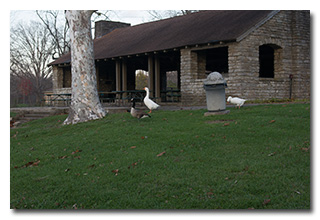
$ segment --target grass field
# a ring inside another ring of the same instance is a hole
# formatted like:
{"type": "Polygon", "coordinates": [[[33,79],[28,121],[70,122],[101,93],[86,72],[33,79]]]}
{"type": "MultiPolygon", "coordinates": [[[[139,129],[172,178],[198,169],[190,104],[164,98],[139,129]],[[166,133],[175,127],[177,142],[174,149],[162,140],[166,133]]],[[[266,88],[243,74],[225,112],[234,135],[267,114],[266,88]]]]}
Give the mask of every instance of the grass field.
{"type": "Polygon", "coordinates": [[[10,208],[25,209],[310,209],[310,104],[272,105],[248,106],[241,109],[234,109],[227,115],[203,117],[205,110],[186,111],[154,111],[151,118],[146,118],[139,121],[128,113],[110,114],[104,119],[75,125],[61,126],[66,115],[50,117],[30,122],[19,128],[11,129],[11,150],[10,167],[11,189],[10,208]]]}

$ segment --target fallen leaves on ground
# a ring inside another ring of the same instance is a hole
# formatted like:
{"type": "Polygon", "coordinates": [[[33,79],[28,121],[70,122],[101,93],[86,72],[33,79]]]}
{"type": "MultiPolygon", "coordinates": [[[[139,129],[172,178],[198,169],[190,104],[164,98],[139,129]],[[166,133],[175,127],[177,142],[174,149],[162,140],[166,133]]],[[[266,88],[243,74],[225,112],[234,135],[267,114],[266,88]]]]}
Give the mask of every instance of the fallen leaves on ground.
{"type": "Polygon", "coordinates": [[[266,205],[270,203],[271,201],[271,199],[265,199],[263,203],[263,205],[266,205]]]}
{"type": "Polygon", "coordinates": [[[133,163],[129,166],[128,167],[129,170],[132,166],[133,169],[136,165],[137,167],[138,162],[134,162],[136,163],[133,163]]]}
{"type": "Polygon", "coordinates": [[[88,168],[94,168],[95,166],[95,164],[91,164],[93,165],[88,166],[88,168]]]}
{"type": "Polygon", "coordinates": [[[156,156],[158,157],[162,156],[167,152],[165,151],[164,151],[160,153],[156,156]]]}
{"type": "Polygon", "coordinates": [[[294,192],[300,195],[302,193],[296,190],[294,192]]]}
{"type": "Polygon", "coordinates": [[[271,152],[273,153],[268,154],[268,156],[273,156],[277,153],[275,152],[271,152]]]}
{"type": "Polygon", "coordinates": [[[18,134],[18,130],[12,137],[12,138],[16,138],[18,134]]]}
{"type": "Polygon", "coordinates": [[[82,152],[82,150],[78,150],[78,149],[70,154],[73,154],[71,155],[78,153],[78,152],[82,152]]]}
{"type": "MultiPolygon", "coordinates": [[[[73,155],[77,153],[81,152],[83,151],[78,149],[74,151],[70,154],[73,155]]],[[[62,155],[64,156],[59,156],[58,159],[63,159],[68,158],[68,155],[62,155]]],[[[78,159],[82,158],[79,156],[74,156],[74,158],[78,159]]],[[[63,150],[66,151],[66,149],[63,150]]]]}
{"type": "Polygon", "coordinates": [[[214,193],[211,191],[209,192],[207,192],[207,197],[209,198],[213,198],[214,197],[214,193]]]}
{"type": "Polygon", "coordinates": [[[31,161],[19,167],[20,166],[17,166],[13,167],[17,169],[18,168],[22,168],[31,167],[38,166],[40,162],[41,161],[37,159],[36,161],[31,161]]]}
{"type": "Polygon", "coordinates": [[[277,120],[272,120],[270,121],[269,122],[269,123],[273,123],[277,120]]]}
{"type": "Polygon", "coordinates": [[[114,169],[116,170],[112,170],[112,173],[115,173],[116,177],[118,175],[119,171],[119,169],[114,169]]]}

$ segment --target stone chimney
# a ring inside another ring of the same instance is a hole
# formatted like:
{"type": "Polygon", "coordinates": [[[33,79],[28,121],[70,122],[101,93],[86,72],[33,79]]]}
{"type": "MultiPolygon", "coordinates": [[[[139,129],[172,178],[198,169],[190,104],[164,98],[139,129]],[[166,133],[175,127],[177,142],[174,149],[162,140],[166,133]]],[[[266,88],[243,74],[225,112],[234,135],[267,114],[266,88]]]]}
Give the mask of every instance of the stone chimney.
{"type": "Polygon", "coordinates": [[[132,25],[128,23],[117,22],[111,21],[106,21],[103,20],[95,22],[95,39],[99,38],[109,33],[118,28],[128,27],[132,25]]]}

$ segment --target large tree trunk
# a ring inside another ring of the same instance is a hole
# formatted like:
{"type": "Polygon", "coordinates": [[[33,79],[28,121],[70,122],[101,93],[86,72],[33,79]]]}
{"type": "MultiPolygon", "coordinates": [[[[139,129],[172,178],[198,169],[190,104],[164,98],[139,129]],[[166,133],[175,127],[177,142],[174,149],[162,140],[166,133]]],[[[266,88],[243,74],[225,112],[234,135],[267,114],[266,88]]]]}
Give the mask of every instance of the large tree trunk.
{"type": "Polygon", "coordinates": [[[72,98],[68,117],[64,122],[64,124],[70,124],[103,118],[106,114],[99,100],[97,89],[96,75],[93,48],[93,42],[91,34],[91,23],[90,19],[92,14],[95,11],[75,11],[71,10],[66,12],[66,17],[69,23],[70,27],[71,51],[71,60],[72,66],[71,70],[72,74],[72,98]]]}

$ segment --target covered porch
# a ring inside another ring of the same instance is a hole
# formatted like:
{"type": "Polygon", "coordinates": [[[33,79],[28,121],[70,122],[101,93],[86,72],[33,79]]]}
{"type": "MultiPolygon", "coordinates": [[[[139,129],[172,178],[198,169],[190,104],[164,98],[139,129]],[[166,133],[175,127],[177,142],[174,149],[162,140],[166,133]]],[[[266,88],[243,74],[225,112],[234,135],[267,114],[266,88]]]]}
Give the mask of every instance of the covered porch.
{"type": "MultiPolygon", "coordinates": [[[[96,59],[96,64],[97,86],[101,103],[107,106],[125,106],[130,105],[130,99],[135,97],[138,102],[142,102],[145,95],[144,87],[148,87],[150,91],[150,97],[159,103],[179,103],[181,99],[180,86],[180,50],[173,50],[141,54],[114,58],[96,59]],[[139,71],[143,73],[141,78],[137,74],[139,71]]],[[[61,105],[64,106],[69,105],[71,100],[71,67],[70,62],[53,66],[53,92],[47,93],[45,97],[45,104],[53,106],[61,105]]]]}

